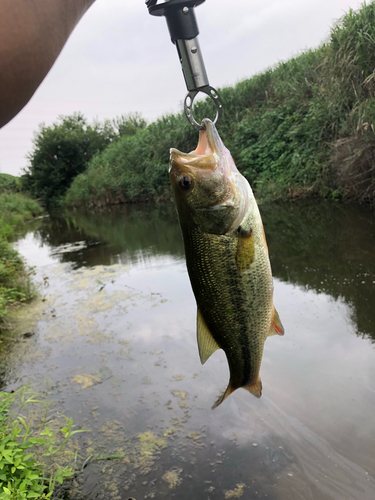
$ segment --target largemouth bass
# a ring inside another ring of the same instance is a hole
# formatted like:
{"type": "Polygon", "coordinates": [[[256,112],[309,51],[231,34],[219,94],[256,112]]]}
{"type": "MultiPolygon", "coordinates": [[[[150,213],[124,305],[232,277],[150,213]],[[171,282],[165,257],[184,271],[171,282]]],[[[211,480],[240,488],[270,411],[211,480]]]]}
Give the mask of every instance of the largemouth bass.
{"type": "Polygon", "coordinates": [[[273,283],[267,245],[260,213],[250,185],[237,169],[230,153],[224,145],[214,125],[209,119],[205,119],[196,150],[187,154],[172,148],[170,152],[170,166],[169,173],[184,241],[188,273],[197,304],[197,336],[200,358],[203,365],[218,348],[225,350],[230,372],[230,379],[227,389],[218,399],[212,408],[216,407],[234,391],[242,386],[259,398],[262,393],[262,384],[259,374],[265,339],[272,334],[284,335],[284,329],[273,304],[273,283]]]}

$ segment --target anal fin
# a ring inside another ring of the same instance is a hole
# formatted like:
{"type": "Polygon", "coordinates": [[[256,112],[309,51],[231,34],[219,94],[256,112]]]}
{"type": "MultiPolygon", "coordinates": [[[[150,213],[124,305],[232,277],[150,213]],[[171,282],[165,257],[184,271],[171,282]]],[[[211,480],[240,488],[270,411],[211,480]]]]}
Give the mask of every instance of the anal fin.
{"type": "Polygon", "coordinates": [[[257,381],[253,384],[242,387],[247,390],[251,393],[258,398],[260,398],[262,394],[262,384],[260,376],[258,375],[257,381]]]}
{"type": "Polygon", "coordinates": [[[216,350],[220,348],[207,326],[203,317],[198,307],[197,314],[197,337],[200,359],[203,365],[207,360],[216,350]]]}

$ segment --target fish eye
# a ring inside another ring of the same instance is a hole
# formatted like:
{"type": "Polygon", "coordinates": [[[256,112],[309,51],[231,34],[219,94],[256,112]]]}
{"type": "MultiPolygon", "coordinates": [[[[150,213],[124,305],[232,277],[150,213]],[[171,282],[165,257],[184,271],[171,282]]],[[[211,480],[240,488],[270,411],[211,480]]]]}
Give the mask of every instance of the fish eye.
{"type": "Polygon", "coordinates": [[[191,178],[187,175],[184,175],[180,177],[179,182],[181,188],[185,190],[186,190],[190,189],[193,183],[191,178]]]}

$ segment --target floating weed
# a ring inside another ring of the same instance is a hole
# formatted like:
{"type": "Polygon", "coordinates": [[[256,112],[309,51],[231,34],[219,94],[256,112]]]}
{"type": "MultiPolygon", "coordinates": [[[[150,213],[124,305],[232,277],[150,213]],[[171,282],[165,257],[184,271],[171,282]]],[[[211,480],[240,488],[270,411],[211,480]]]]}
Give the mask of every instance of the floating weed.
{"type": "Polygon", "coordinates": [[[225,499],[235,498],[239,498],[243,495],[246,485],[242,483],[236,485],[238,486],[233,490],[225,491],[225,499]]]}
{"type": "Polygon", "coordinates": [[[164,439],[156,437],[151,431],[147,431],[144,433],[138,435],[139,441],[139,451],[141,456],[148,456],[152,455],[162,449],[166,447],[166,442],[164,439]]]}
{"type": "Polygon", "coordinates": [[[74,383],[78,384],[82,384],[81,389],[86,389],[94,385],[102,383],[109,379],[113,376],[113,372],[107,367],[102,367],[93,374],[81,373],[75,375],[71,380],[74,383]]]}
{"type": "Polygon", "coordinates": [[[81,389],[85,389],[94,385],[101,382],[100,378],[92,374],[87,374],[83,373],[81,374],[77,374],[72,378],[72,382],[76,383],[77,384],[82,384],[82,385],[81,389]]]}
{"type": "Polygon", "coordinates": [[[162,476],[162,480],[163,480],[169,484],[169,489],[174,489],[182,483],[182,479],[180,478],[181,472],[182,474],[182,469],[181,469],[174,468],[169,471],[168,471],[162,476]]]}

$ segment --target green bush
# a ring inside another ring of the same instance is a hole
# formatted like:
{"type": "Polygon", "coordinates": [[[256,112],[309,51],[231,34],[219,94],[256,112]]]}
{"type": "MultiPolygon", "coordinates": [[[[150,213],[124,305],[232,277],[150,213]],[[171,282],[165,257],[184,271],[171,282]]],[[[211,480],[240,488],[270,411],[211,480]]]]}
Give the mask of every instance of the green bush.
{"type": "Polygon", "coordinates": [[[0,331],[1,325],[4,321],[7,314],[9,305],[16,302],[24,302],[30,300],[35,294],[35,289],[33,285],[31,277],[34,273],[33,269],[27,267],[16,250],[8,243],[0,240],[0,331]]]}
{"type": "Polygon", "coordinates": [[[20,193],[11,193],[5,192],[0,195],[0,330],[8,311],[9,305],[15,302],[23,302],[28,300],[33,297],[35,290],[31,278],[33,270],[27,267],[18,253],[12,246],[10,242],[15,231],[18,230],[23,223],[42,213],[42,209],[36,201],[31,199],[20,193]]]}
{"type": "Polygon", "coordinates": [[[191,127],[181,115],[171,115],[162,118],[131,136],[124,136],[112,144],[91,161],[86,172],[76,177],[66,196],[66,203],[74,205],[101,206],[108,204],[120,203],[132,200],[142,201],[164,197],[169,193],[169,181],[166,166],[168,162],[170,144],[183,148],[187,143],[193,150],[195,139],[191,127]]]}
{"type": "Polygon", "coordinates": [[[44,205],[51,207],[59,204],[66,191],[70,186],[74,178],[86,170],[87,165],[95,155],[107,148],[110,144],[123,137],[130,137],[146,127],[146,122],[138,113],[120,116],[111,122],[107,120],[103,123],[95,122],[90,126],[82,114],[77,113],[71,116],[60,116],[58,122],[49,127],[42,124],[34,139],[34,149],[28,156],[30,164],[22,177],[22,189],[29,192],[35,197],[39,198],[44,205]]]}
{"type": "Polygon", "coordinates": [[[29,191],[31,195],[41,200],[47,207],[57,204],[76,176],[85,170],[87,163],[99,152],[109,145],[114,138],[115,133],[112,126],[108,121],[103,124],[96,123],[92,126],[87,124],[86,119],[79,113],[72,116],[59,117],[59,122],[47,127],[42,123],[34,139],[34,149],[28,156],[30,166],[26,169],[22,178],[23,190],[29,191]]]}
{"type": "Polygon", "coordinates": [[[6,193],[0,194],[0,217],[10,224],[14,226],[43,213],[43,210],[39,203],[23,194],[19,193],[6,193]]]}
{"type": "Polygon", "coordinates": [[[17,192],[21,190],[21,182],[19,177],[16,177],[9,174],[0,173],[0,194],[1,194],[5,192],[17,192]]]}

